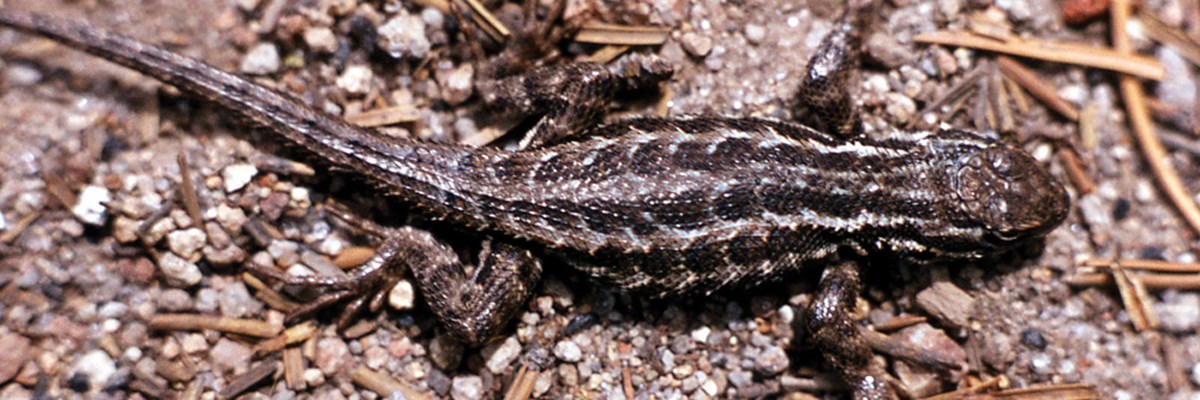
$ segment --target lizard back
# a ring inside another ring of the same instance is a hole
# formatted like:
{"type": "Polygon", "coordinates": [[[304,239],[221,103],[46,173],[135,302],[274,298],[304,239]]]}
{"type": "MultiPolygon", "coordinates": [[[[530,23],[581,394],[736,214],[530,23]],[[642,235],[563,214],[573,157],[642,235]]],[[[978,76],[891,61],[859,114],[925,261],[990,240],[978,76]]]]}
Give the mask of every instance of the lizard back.
{"type": "Polygon", "coordinates": [[[540,244],[590,274],[630,290],[662,294],[687,290],[711,290],[751,278],[769,279],[847,246],[860,252],[887,251],[910,257],[974,257],[1044,233],[1062,221],[1068,208],[1065,192],[1036,161],[1020,150],[967,132],[897,132],[877,140],[863,136],[844,140],[797,124],[753,118],[689,117],[674,119],[633,119],[596,127],[587,138],[520,153],[386,138],[306,106],[296,100],[199,61],[89,26],[0,8],[0,24],[42,35],[139,71],[214,102],[265,127],[335,167],[360,172],[390,194],[414,204],[431,215],[477,229],[540,244]]]}

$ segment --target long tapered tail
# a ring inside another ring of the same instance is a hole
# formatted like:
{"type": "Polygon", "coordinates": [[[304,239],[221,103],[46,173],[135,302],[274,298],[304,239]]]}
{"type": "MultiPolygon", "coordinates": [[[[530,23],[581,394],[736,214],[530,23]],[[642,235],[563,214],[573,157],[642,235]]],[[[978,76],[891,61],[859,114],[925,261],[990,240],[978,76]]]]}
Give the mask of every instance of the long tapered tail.
{"type": "Polygon", "coordinates": [[[208,99],[243,117],[247,118],[268,129],[292,143],[308,149],[319,158],[335,167],[362,173],[388,188],[393,194],[414,202],[426,203],[454,184],[442,176],[444,171],[435,161],[450,159],[463,152],[463,148],[411,141],[384,141],[375,133],[313,109],[290,97],[204,63],[127,37],[83,24],[0,7],[0,25],[49,38],[64,44],[138,71],[175,86],[186,93],[208,99]]]}

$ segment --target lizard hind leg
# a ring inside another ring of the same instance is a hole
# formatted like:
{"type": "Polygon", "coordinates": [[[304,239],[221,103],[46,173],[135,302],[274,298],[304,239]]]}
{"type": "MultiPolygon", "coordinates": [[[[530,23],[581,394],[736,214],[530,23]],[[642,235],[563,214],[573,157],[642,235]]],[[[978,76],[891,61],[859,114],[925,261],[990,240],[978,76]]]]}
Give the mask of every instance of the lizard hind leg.
{"type": "Polygon", "coordinates": [[[409,229],[401,232],[410,248],[408,256],[418,285],[430,308],[451,334],[469,345],[479,345],[494,337],[521,307],[540,281],[541,269],[540,261],[528,251],[500,241],[485,241],[479,255],[478,264],[470,272],[464,267],[452,249],[436,240],[427,232],[409,229]]]}
{"type": "Polygon", "coordinates": [[[852,86],[860,64],[863,42],[862,37],[867,29],[877,0],[852,0],[847,3],[847,8],[815,50],[809,60],[797,96],[794,112],[797,121],[815,129],[847,139],[861,134],[861,116],[854,100],[852,86]]]}
{"type": "Polygon", "coordinates": [[[886,379],[882,366],[872,364],[872,354],[865,339],[851,317],[861,288],[857,265],[847,262],[827,268],[821,279],[818,291],[805,315],[805,324],[812,342],[825,355],[825,359],[832,367],[853,389],[853,399],[872,400],[889,400],[899,398],[886,379]]]}

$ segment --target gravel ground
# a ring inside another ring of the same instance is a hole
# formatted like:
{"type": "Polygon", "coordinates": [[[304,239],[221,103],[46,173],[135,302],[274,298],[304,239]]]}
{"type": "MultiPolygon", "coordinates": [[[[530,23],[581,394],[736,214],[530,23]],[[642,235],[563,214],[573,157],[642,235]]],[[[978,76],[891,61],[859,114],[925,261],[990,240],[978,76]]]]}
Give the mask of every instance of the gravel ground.
{"type": "MultiPolygon", "coordinates": [[[[649,301],[596,289],[575,273],[552,265],[544,284],[501,338],[481,349],[464,348],[444,334],[407,281],[391,292],[384,312],[367,316],[346,335],[336,333],[333,314],[317,320],[312,332],[283,351],[256,333],[151,329],[150,320],[172,312],[257,321],[277,335],[289,303],[241,274],[243,263],[271,264],[296,273],[334,268],[373,242],[314,206],[336,199],[379,221],[400,224],[410,220],[404,209],[327,170],[287,162],[305,159],[211,107],[121,67],[5,30],[0,37],[0,258],[0,398],[138,398],[179,392],[182,399],[237,393],[237,385],[259,375],[250,398],[379,398],[363,384],[362,371],[374,371],[430,398],[498,398],[529,365],[532,396],[551,398],[702,398],[780,396],[796,399],[846,396],[832,385],[817,352],[806,345],[797,317],[809,300],[815,274],[749,291],[729,291],[712,297],[649,301]],[[198,216],[177,205],[183,154],[198,197],[198,216]],[[279,356],[300,368],[277,369],[279,356]]],[[[1073,211],[1067,222],[1048,236],[1044,249],[971,265],[877,265],[868,273],[863,316],[876,327],[898,326],[897,319],[928,318],[887,333],[931,350],[966,360],[967,372],[937,373],[888,358],[891,369],[916,395],[943,393],[976,378],[1004,376],[1009,387],[1067,383],[1092,384],[1104,398],[1191,398],[1200,381],[1200,297],[1193,291],[1153,291],[1147,299],[1162,327],[1137,332],[1115,288],[1072,288],[1064,280],[1082,259],[1113,256],[1196,262],[1194,237],[1158,189],[1129,133],[1113,74],[1071,66],[1026,62],[1070,103],[1093,110],[1083,120],[1095,128],[1095,143],[1080,142],[1077,126],[1034,103],[1003,136],[1020,142],[1067,182],[1055,143],[1076,145],[1099,188],[1086,196],[1072,189],[1073,211]]],[[[384,133],[443,141],[471,141],[490,132],[470,92],[471,54],[448,30],[455,24],[438,11],[409,3],[344,0],[184,2],[8,1],[7,7],[42,11],[119,31],[293,92],[312,105],[343,116],[395,105],[413,105],[418,122],[389,125],[384,133]]],[[[601,2],[571,2],[570,15],[590,13],[603,21],[669,27],[670,40],[651,49],[677,66],[666,106],[671,115],[699,113],[785,117],[807,57],[842,6],[805,0],[601,2]]],[[[1106,19],[1065,27],[1057,3],[1026,0],[891,0],[869,40],[868,65],[859,88],[869,131],[942,118],[957,126],[972,126],[973,98],[961,113],[917,113],[994,57],[974,51],[912,44],[914,33],[962,28],[979,18],[1009,27],[1020,36],[1103,44],[1108,33],[1106,19]]],[[[1134,32],[1138,48],[1167,65],[1168,80],[1149,87],[1171,116],[1159,128],[1195,126],[1196,66],[1134,32]]],[[[1171,25],[1200,32],[1200,13],[1194,0],[1146,0],[1143,9],[1171,25]]],[[[1176,150],[1168,161],[1180,171],[1191,193],[1200,193],[1194,156],[1176,150]]],[[[654,106],[622,101],[620,113],[649,113],[654,106]]],[[[518,5],[489,5],[503,18],[520,14],[518,5]]],[[[570,44],[564,58],[596,48],[570,44]]]]}

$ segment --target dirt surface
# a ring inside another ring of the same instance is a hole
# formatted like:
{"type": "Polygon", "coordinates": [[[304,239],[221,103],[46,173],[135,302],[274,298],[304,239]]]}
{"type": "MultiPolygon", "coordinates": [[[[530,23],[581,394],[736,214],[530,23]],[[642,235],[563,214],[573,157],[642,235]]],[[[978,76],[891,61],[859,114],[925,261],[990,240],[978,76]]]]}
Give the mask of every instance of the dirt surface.
{"type": "MultiPolygon", "coordinates": [[[[380,222],[399,225],[413,220],[403,208],[341,174],[317,166],[314,176],[280,158],[310,161],[213,108],[127,70],[47,42],[0,29],[0,350],[0,398],[133,398],[180,393],[184,399],[238,393],[230,387],[290,356],[298,363],[268,374],[247,391],[261,397],[378,398],[355,372],[374,371],[430,398],[498,398],[528,366],[534,397],[623,398],[844,397],[813,349],[806,346],[799,320],[814,285],[815,273],[753,290],[724,292],[712,297],[650,301],[611,293],[552,263],[546,281],[502,337],[483,349],[463,349],[438,326],[418,295],[404,294],[404,281],[382,313],[366,315],[352,338],[336,333],[334,312],[317,319],[314,333],[283,351],[263,347],[264,338],[209,330],[151,330],[150,321],[161,314],[184,313],[263,321],[277,329],[286,314],[262,293],[278,293],[246,283],[240,265],[255,262],[290,270],[318,267],[372,241],[314,206],[335,199],[380,222]],[[181,184],[180,155],[185,155],[200,203],[200,225],[175,201],[181,184]]],[[[1083,196],[1072,186],[1073,211],[1065,224],[1048,235],[1044,248],[968,265],[874,265],[868,273],[863,316],[875,327],[895,325],[896,318],[925,317],[928,322],[886,332],[929,350],[963,359],[963,370],[932,373],[890,357],[879,356],[911,391],[922,396],[953,390],[969,379],[1002,376],[1009,387],[1070,383],[1092,384],[1103,399],[1191,398],[1200,381],[1200,296],[1191,290],[1151,290],[1147,306],[1162,320],[1160,328],[1137,332],[1113,287],[1071,287],[1065,280],[1082,260],[1103,256],[1196,262],[1195,238],[1156,186],[1130,134],[1113,73],[1023,60],[1073,105],[1089,109],[1082,124],[1095,127],[1095,141],[1080,140],[1079,127],[1034,101],[1024,113],[1010,100],[1016,122],[1000,136],[1020,143],[1067,183],[1060,148],[1074,145],[1099,189],[1083,196]]],[[[287,90],[320,109],[343,115],[392,106],[414,106],[418,121],[389,125],[385,133],[441,141],[472,141],[491,127],[460,78],[470,75],[471,53],[447,15],[411,3],[341,0],[188,2],[8,1],[6,7],[44,12],[115,30],[287,90]],[[410,39],[393,47],[396,58],[380,48],[384,38],[410,39]],[[409,31],[380,33],[391,20],[409,31]]],[[[841,5],[806,1],[659,2],[572,2],[567,15],[670,29],[666,45],[634,50],[658,53],[678,68],[665,93],[669,115],[704,113],[786,118],[809,51],[828,30],[841,5]]],[[[979,69],[990,77],[992,54],[912,43],[913,34],[941,29],[962,30],[970,18],[988,18],[1020,36],[1107,45],[1107,18],[1066,27],[1056,2],[1021,0],[888,1],[872,35],[860,88],[868,132],[931,121],[970,128],[982,120],[972,95],[960,111],[917,112],[979,69]]],[[[1167,115],[1157,128],[1195,130],[1196,67],[1135,30],[1136,45],[1168,66],[1167,81],[1147,86],[1167,115]]],[[[1198,36],[1200,13],[1194,0],[1146,0],[1142,10],[1198,36]]],[[[1194,155],[1175,149],[1168,162],[1181,172],[1190,193],[1200,193],[1194,155]]],[[[620,113],[652,113],[653,93],[649,101],[621,102],[620,113]]],[[[562,63],[597,48],[568,43],[560,49],[562,63]]],[[[504,18],[520,14],[518,5],[491,5],[504,18]]],[[[434,225],[438,232],[469,242],[478,238],[434,225]]]]}

